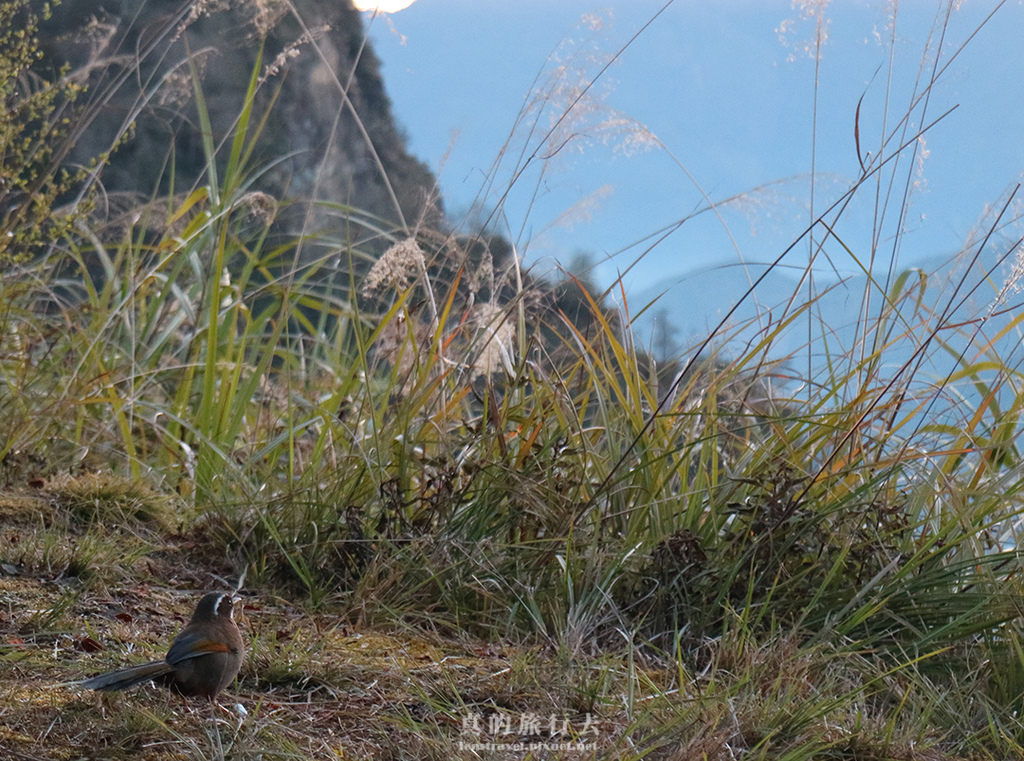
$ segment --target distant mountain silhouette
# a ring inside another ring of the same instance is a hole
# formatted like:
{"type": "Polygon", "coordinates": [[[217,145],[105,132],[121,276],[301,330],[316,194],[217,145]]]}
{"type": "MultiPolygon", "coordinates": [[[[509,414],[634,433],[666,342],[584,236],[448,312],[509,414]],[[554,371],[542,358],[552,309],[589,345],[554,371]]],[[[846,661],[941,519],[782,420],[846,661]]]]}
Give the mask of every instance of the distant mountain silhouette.
{"type": "MultiPolygon", "coordinates": [[[[893,276],[894,283],[903,272],[902,298],[895,312],[887,307],[882,291],[886,282],[886,271],[877,272],[866,311],[863,307],[867,275],[852,276],[841,281],[817,277],[813,286],[817,298],[810,308],[810,333],[806,311],[778,332],[766,354],[769,360],[790,360],[807,373],[809,352],[812,376],[834,368],[836,358],[852,350],[854,358],[872,351],[881,314],[884,318],[882,362],[888,373],[897,373],[906,364],[927,357],[915,373],[924,382],[939,382],[966,362],[978,362],[987,346],[1005,362],[1021,351],[1022,332],[1010,322],[1021,313],[1022,297],[1010,288],[1001,304],[992,306],[1014,264],[1013,241],[998,240],[990,244],[971,266],[971,254],[924,258],[898,270],[893,276]],[[946,314],[942,326],[923,352],[917,352],[940,322],[938,314],[946,314]]],[[[779,268],[769,271],[766,265],[725,264],[667,278],[664,284],[643,290],[630,297],[630,313],[641,315],[632,322],[635,339],[663,358],[668,345],[676,355],[687,355],[703,343],[736,304],[736,309],[710,345],[724,349],[730,357],[742,354],[809,301],[810,289],[800,270],[779,268]],[[752,281],[764,275],[751,296],[742,300],[752,281]]]]}

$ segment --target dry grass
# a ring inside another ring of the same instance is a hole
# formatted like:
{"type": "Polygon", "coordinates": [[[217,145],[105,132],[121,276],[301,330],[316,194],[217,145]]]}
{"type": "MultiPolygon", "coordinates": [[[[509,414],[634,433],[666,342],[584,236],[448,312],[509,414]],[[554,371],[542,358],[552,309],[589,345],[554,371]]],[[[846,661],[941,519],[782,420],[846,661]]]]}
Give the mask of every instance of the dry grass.
{"type": "MultiPolygon", "coordinates": [[[[407,626],[397,619],[389,626],[364,627],[345,608],[324,606],[314,612],[263,589],[246,590],[239,620],[251,647],[238,681],[214,709],[151,686],[104,695],[82,691],[73,682],[98,672],[159,657],[190,615],[198,592],[217,587],[227,564],[216,566],[191,537],[147,529],[138,517],[116,532],[92,534],[98,571],[85,578],[43,572],[29,562],[11,564],[12,551],[20,542],[57,547],[74,546],[89,529],[70,517],[75,507],[38,496],[10,493],[0,498],[4,519],[3,575],[0,584],[0,757],[37,759],[123,759],[306,758],[310,759],[499,758],[731,758],[743,749],[752,758],[793,758],[958,759],[940,748],[939,733],[924,725],[892,729],[885,717],[897,722],[899,693],[915,688],[914,672],[893,673],[885,684],[866,687],[879,674],[859,655],[803,646],[799,636],[787,636],[756,646],[739,631],[710,642],[685,665],[640,646],[586,655],[512,641],[482,641],[407,626]],[[586,734],[575,739],[589,743],[584,751],[524,749],[524,743],[563,741],[562,730],[586,734]],[[121,567],[109,557],[132,536],[138,561],[121,567]],[[531,715],[539,721],[530,728],[521,724],[531,715]]],[[[130,483],[104,478],[113,503],[130,483]]],[[[65,489],[78,492],[95,480],[64,480],[65,489]]]]}
{"type": "Polygon", "coordinates": [[[60,584],[21,575],[0,578],[0,595],[6,612],[0,617],[0,705],[0,751],[44,758],[186,759],[219,757],[214,735],[219,732],[226,757],[285,756],[307,758],[376,758],[447,757],[462,730],[460,715],[469,699],[478,710],[497,701],[507,706],[545,704],[557,710],[541,685],[522,683],[523,669],[513,669],[511,660],[524,657],[505,645],[448,640],[411,630],[373,631],[350,625],[335,612],[309,613],[269,594],[248,595],[239,620],[252,643],[248,659],[232,692],[222,696],[214,721],[203,703],[184,701],[152,686],[109,695],[90,694],[67,682],[128,663],[156,659],[189,616],[204,575],[201,570],[157,559],[152,570],[184,584],[176,590],[147,578],[126,579],[115,588],[84,588],[71,582],[60,584]]]}
{"type": "MultiPolygon", "coordinates": [[[[142,544],[142,523],[137,521],[129,529],[95,536],[95,556],[109,570],[84,579],[64,574],[41,574],[39,550],[22,551],[23,563],[4,562],[0,586],[0,755],[31,758],[188,759],[228,757],[371,758],[449,757],[462,729],[461,715],[471,706],[478,712],[495,705],[560,711],[552,685],[537,684],[537,672],[521,665],[536,656],[507,644],[453,640],[401,626],[390,631],[366,629],[350,623],[340,610],[311,613],[265,591],[248,594],[239,618],[251,648],[237,683],[212,716],[203,703],[182,700],[152,685],[106,696],[83,691],[72,682],[98,672],[161,657],[174,634],[188,620],[198,592],[219,585],[208,564],[192,555],[193,541],[171,533],[149,534],[144,546],[133,550],[145,560],[120,566],[111,556],[125,547],[125,535],[142,544]]],[[[76,506],[14,492],[0,499],[4,523],[4,561],[20,546],[61,548],[65,553],[81,541],[85,528],[69,516],[76,506]]],[[[64,490],[78,494],[97,480],[92,475],[83,482],[62,478],[64,490]]],[[[110,477],[102,480],[118,496],[129,484],[110,477]]],[[[95,503],[101,511],[118,501],[95,503]]]]}

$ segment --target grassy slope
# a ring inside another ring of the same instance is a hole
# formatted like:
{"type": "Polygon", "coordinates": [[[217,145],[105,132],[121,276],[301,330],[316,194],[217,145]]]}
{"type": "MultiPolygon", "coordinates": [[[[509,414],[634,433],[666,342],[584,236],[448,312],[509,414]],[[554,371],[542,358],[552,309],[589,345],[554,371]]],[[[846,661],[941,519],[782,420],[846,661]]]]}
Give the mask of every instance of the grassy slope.
{"type": "MultiPolygon", "coordinates": [[[[1024,658],[1019,617],[1019,360],[988,335],[1018,327],[963,310],[962,295],[987,285],[992,274],[971,269],[936,298],[920,298],[930,285],[911,272],[868,281],[855,345],[836,346],[814,303],[795,303],[742,349],[715,352],[730,336],[723,326],[674,373],[660,373],[594,287],[568,277],[553,294],[535,291],[513,260],[502,270],[478,239],[394,227],[353,209],[322,204],[343,226],[286,241],[273,226],[278,201],[251,191],[253,148],[270,114],[254,114],[258,62],[234,133],[215,145],[198,74],[187,59],[207,183],[138,206],[130,218],[103,219],[87,180],[71,217],[55,203],[69,187],[37,171],[38,150],[3,168],[11,177],[37,178],[41,226],[5,217],[36,258],[5,264],[0,315],[2,471],[0,745],[9,754],[43,758],[470,757],[463,725],[475,715],[562,717],[576,730],[597,719],[596,748],[564,756],[623,758],[918,759],[1016,757],[1024,740],[1024,658]],[[247,573],[244,621],[253,649],[234,692],[248,715],[190,710],[156,689],[97,698],[65,683],[98,671],[159,656],[199,593],[247,573]],[[827,357],[811,379],[771,351],[784,332],[812,329],[827,357]],[[955,356],[955,372],[931,378],[931,357],[955,356]],[[894,341],[913,347],[892,365],[894,341]]],[[[908,120],[885,140],[860,179],[808,229],[832,255],[868,259],[842,245],[845,200],[899,181],[917,142],[908,120]]],[[[540,97],[518,127],[530,136],[511,175],[540,164],[558,133],[546,111],[558,102],[540,97]]],[[[62,124],[61,98],[39,97],[36,124],[62,124]]],[[[968,261],[1004,227],[1007,202],[968,261]]],[[[524,752],[503,744],[479,754],[522,759],[524,752]]],[[[999,305],[1016,307],[1010,283],[999,305]]]]}
{"type": "Polygon", "coordinates": [[[751,758],[947,759],[1000,757],[1012,748],[982,741],[973,757],[957,751],[981,707],[969,696],[976,675],[961,674],[960,692],[933,682],[913,664],[893,668],[867,651],[810,644],[806,636],[746,632],[740,623],[677,662],[645,647],[612,646],[581,654],[528,645],[519,637],[479,639],[400,624],[369,626],[359,622],[359,612],[343,605],[314,610],[260,588],[248,594],[240,616],[251,650],[237,683],[213,713],[200,702],[184,702],[152,686],[112,695],[87,694],[67,682],[105,670],[158,657],[191,612],[196,590],[224,587],[211,573],[231,570],[211,561],[202,531],[172,532],[161,526],[175,500],[116,478],[104,478],[101,494],[93,477],[44,483],[27,493],[6,492],[2,501],[6,557],[15,545],[24,564],[4,567],[0,590],[6,608],[0,648],[0,748],[17,758],[88,758],[183,759],[289,757],[314,758],[472,758],[459,742],[499,742],[483,758],[524,758],[512,741],[544,742],[552,714],[579,732],[591,714],[596,728],[581,739],[593,745],[584,752],[538,752],[537,758],[730,758],[741,752],[751,758]],[[82,520],[81,495],[90,495],[89,510],[132,510],[134,516],[120,522],[82,520]],[[516,727],[515,734],[491,735],[486,723],[493,714],[505,714],[516,727]],[[530,712],[544,718],[541,734],[519,734],[517,723],[530,712]],[[481,733],[467,732],[464,722],[475,713],[484,721],[481,733]]]}

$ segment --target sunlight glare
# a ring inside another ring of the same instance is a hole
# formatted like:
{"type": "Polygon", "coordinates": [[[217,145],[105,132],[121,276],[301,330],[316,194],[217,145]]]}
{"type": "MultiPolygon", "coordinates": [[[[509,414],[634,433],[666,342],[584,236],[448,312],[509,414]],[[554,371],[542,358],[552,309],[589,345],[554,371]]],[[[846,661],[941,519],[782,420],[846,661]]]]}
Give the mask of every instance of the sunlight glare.
{"type": "Polygon", "coordinates": [[[416,0],[354,0],[354,4],[357,9],[361,11],[376,11],[387,13],[392,13],[400,11],[410,6],[416,0]]]}

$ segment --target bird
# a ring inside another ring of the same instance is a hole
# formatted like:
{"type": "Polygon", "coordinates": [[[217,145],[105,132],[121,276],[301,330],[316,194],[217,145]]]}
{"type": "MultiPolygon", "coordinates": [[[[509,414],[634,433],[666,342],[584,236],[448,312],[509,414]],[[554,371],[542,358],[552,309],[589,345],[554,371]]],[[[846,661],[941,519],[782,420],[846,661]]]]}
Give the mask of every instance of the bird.
{"type": "Polygon", "coordinates": [[[164,684],[184,696],[204,697],[213,702],[218,694],[234,680],[244,660],[244,644],[240,631],[233,618],[233,607],[241,598],[233,594],[213,592],[202,597],[190,621],[174,639],[164,660],[129,667],[96,676],[80,682],[82,687],[96,691],[118,691],[149,681],[164,684]]]}

